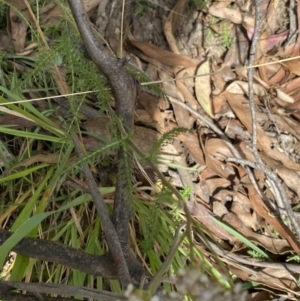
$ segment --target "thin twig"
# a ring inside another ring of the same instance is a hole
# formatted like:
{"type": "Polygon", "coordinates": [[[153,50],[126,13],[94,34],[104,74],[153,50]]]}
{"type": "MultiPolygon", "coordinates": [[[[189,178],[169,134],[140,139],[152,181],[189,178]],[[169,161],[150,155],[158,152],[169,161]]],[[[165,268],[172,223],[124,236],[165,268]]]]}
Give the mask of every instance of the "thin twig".
{"type": "Polygon", "coordinates": [[[180,235],[181,231],[186,228],[186,224],[185,223],[181,225],[176,229],[176,230],[174,238],[173,243],[167,256],[164,261],[164,262],[160,268],[152,279],[150,283],[149,282],[150,295],[152,295],[158,288],[164,275],[170,268],[176,252],[180,246],[186,234],[185,232],[181,237],[180,235]]]}
{"type": "Polygon", "coordinates": [[[284,190],[284,189],[275,173],[269,169],[268,168],[264,163],[254,162],[248,160],[237,158],[228,158],[229,163],[230,162],[234,162],[240,164],[247,165],[251,167],[262,171],[265,173],[269,180],[274,182],[279,193],[279,195],[282,201],[286,211],[294,228],[295,231],[298,238],[300,237],[300,228],[298,223],[295,218],[294,213],[284,190]]]}
{"type": "MultiPolygon", "coordinates": [[[[68,285],[63,284],[43,283],[29,283],[10,281],[0,281],[0,291],[8,291],[18,289],[16,290],[25,291],[28,293],[37,294],[42,297],[40,300],[47,300],[48,294],[53,295],[73,296],[92,299],[99,299],[109,301],[120,300],[126,300],[127,298],[122,295],[107,291],[100,291],[97,289],[92,288],[68,285]]],[[[49,300],[60,300],[62,299],[56,298],[50,298],[49,300]]],[[[64,299],[61,300],[74,300],[76,299],[64,299]]],[[[39,301],[39,298],[35,299],[39,301]]],[[[19,295],[15,295],[16,297],[19,295]]]]}
{"type": "Polygon", "coordinates": [[[295,0],[290,0],[289,7],[289,33],[284,46],[287,47],[287,46],[292,44],[295,43],[297,30],[297,23],[295,9],[295,0]]]}
{"type": "MultiPolygon", "coordinates": [[[[248,82],[249,98],[249,102],[252,121],[252,151],[257,162],[262,162],[261,159],[258,154],[257,145],[257,120],[256,116],[254,99],[253,82],[253,76],[254,68],[250,68],[249,70],[248,68],[248,82]]],[[[250,66],[254,64],[255,57],[256,53],[256,49],[259,38],[260,28],[260,7],[261,1],[259,0],[255,0],[255,24],[253,36],[250,51],[249,60],[249,64],[250,66]]]]}
{"type": "MultiPolygon", "coordinates": [[[[222,131],[219,127],[214,124],[211,120],[204,116],[200,114],[189,106],[181,101],[174,98],[170,97],[170,101],[179,105],[190,112],[190,113],[203,122],[209,127],[225,142],[232,153],[236,158],[242,158],[239,152],[233,145],[229,139],[222,131]]],[[[243,165],[247,173],[252,184],[256,190],[263,199],[265,199],[265,196],[264,196],[255,179],[254,175],[252,171],[247,165],[243,165]]]]}
{"type": "MultiPolygon", "coordinates": [[[[274,194],[275,199],[279,207],[282,203],[285,208],[293,226],[297,234],[298,238],[300,238],[300,228],[295,218],[295,216],[290,204],[290,202],[282,186],[278,177],[274,172],[269,170],[267,166],[264,164],[259,155],[257,147],[257,120],[256,116],[254,99],[253,82],[253,76],[254,68],[249,68],[248,71],[249,101],[251,115],[252,125],[252,151],[257,163],[255,163],[255,166],[266,174],[268,180],[273,188],[274,194]],[[277,189],[279,193],[279,197],[275,190],[277,189]]],[[[249,58],[249,64],[250,66],[254,64],[257,43],[259,38],[260,26],[260,10],[261,0],[255,0],[255,8],[256,12],[255,25],[251,46],[249,58]]],[[[241,162],[245,162],[247,161],[238,159],[241,162]]]]}
{"type": "MultiPolygon", "coordinates": [[[[67,0],[71,9],[85,47],[89,56],[101,72],[105,75],[109,82],[115,99],[115,105],[116,113],[123,123],[127,131],[131,132],[133,128],[133,124],[134,120],[133,115],[136,97],[137,97],[137,83],[135,79],[124,67],[127,59],[119,60],[107,53],[92,31],[89,19],[83,8],[81,0],[67,0]]],[[[129,225],[130,215],[129,210],[131,197],[127,189],[128,183],[127,176],[120,163],[118,167],[116,189],[115,194],[112,220],[119,240],[123,249],[122,256],[129,257],[130,253],[129,248],[129,225]]],[[[128,284],[130,278],[126,271],[125,266],[121,267],[125,263],[123,262],[120,267],[120,275],[124,278],[120,280],[123,286],[128,284]]],[[[118,152],[118,160],[121,162],[128,155],[122,147],[118,152]]],[[[116,251],[110,249],[111,253],[116,251]]],[[[114,263],[119,265],[119,261],[114,263]]],[[[113,260],[117,260],[116,256],[113,260]]]]}
{"type": "MultiPolygon", "coordinates": [[[[119,277],[121,283],[124,288],[128,286],[131,282],[131,280],[129,272],[123,251],[117,233],[109,215],[105,202],[102,196],[91,172],[87,162],[84,162],[82,166],[84,174],[88,183],[89,191],[91,195],[96,208],[101,220],[103,226],[103,230],[112,256],[115,264],[117,268],[119,277]]],[[[84,155],[81,148],[80,142],[76,134],[72,132],[72,138],[77,155],[80,159],[84,159],[84,155]]]]}

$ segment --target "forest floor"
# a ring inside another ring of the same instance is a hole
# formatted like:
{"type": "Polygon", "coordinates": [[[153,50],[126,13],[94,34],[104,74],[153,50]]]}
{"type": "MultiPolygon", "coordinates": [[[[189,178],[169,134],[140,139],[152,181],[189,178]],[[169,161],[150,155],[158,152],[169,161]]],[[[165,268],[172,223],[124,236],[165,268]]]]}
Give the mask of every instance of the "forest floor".
{"type": "MultiPolygon", "coordinates": [[[[159,170],[172,185],[185,196],[193,221],[198,223],[211,241],[209,248],[197,231],[193,237],[193,245],[205,258],[196,257],[197,262],[207,261],[222,274],[222,268],[237,282],[241,282],[249,300],[272,300],[281,296],[283,300],[298,300],[300,296],[299,280],[300,264],[300,205],[300,70],[300,37],[297,33],[300,25],[300,8],[292,1],[272,1],[244,0],[212,2],[201,0],[139,0],[125,3],[124,10],[120,1],[82,1],[106,51],[119,58],[130,57],[128,68],[138,76],[141,85],[135,110],[134,142],[144,154],[152,154],[154,145],[159,144],[159,170]]],[[[2,105],[0,109],[2,164],[5,171],[0,181],[6,185],[2,193],[7,202],[3,208],[1,221],[3,229],[16,230],[22,222],[12,227],[7,223],[15,211],[20,220],[19,207],[11,207],[11,200],[33,191],[23,183],[13,181],[32,174],[44,164],[58,163],[61,149],[50,148],[47,143],[59,143],[58,131],[51,132],[46,119],[60,126],[65,122],[60,118],[55,119],[55,109],[62,116],[68,116],[70,109],[81,121],[80,130],[91,135],[82,137],[85,148],[89,151],[99,144],[96,136],[111,140],[107,116],[99,118],[95,97],[77,71],[70,75],[64,55],[56,56],[56,63],[68,80],[76,76],[82,92],[88,94],[81,109],[67,107],[63,99],[51,99],[58,94],[49,81],[43,63],[39,68],[39,77],[29,73],[39,52],[39,44],[44,36],[51,51],[59,39],[73,35],[71,25],[68,32],[63,32],[60,25],[69,16],[55,0],[39,7],[39,28],[44,31],[29,35],[34,19],[27,10],[23,18],[17,17],[9,8],[6,24],[1,24],[0,37],[2,55],[1,102],[25,99],[46,116],[38,115],[39,122],[26,113],[37,114],[31,106],[21,111],[16,107],[2,105]],[[36,123],[46,131],[44,143],[35,131],[36,123]],[[26,77],[26,89],[16,84],[22,76],[26,77]],[[11,171],[22,167],[21,171],[10,177],[11,171]],[[17,129],[19,133],[4,129],[17,129]]],[[[141,246],[138,226],[144,230],[154,220],[153,229],[158,229],[157,220],[148,217],[146,210],[141,216],[137,215],[131,238],[137,256],[152,273],[157,270],[161,257],[169,253],[162,246],[162,242],[152,237],[150,243],[156,251],[149,251],[149,242],[141,246]],[[158,249],[161,253],[155,260],[150,258],[158,249]],[[139,224],[144,218],[148,219],[144,226],[139,224]],[[148,251],[147,256],[142,255],[144,249],[148,251]]],[[[144,172],[134,172],[137,182],[133,189],[135,198],[148,202],[161,189],[157,176],[150,166],[142,162],[140,167],[144,172]]],[[[71,173],[62,179],[56,178],[56,194],[62,184],[68,191],[85,185],[71,173]]],[[[98,168],[95,164],[101,186],[112,186],[114,166],[98,168]]],[[[75,226],[83,242],[86,235],[81,223],[91,223],[93,209],[87,207],[81,211],[92,210],[75,226]]],[[[172,205],[155,204],[164,214],[174,220],[172,205]]],[[[28,1],[9,1],[22,12],[28,1]]],[[[84,53],[82,45],[74,38],[74,47],[84,53]]],[[[79,214],[70,209],[69,218],[79,219],[79,214]]],[[[118,285],[110,282],[110,290],[118,292],[118,285]]],[[[47,206],[41,202],[38,208],[43,212],[47,206]]],[[[74,201],[75,193],[67,192],[68,197],[74,201]]],[[[148,229],[148,236],[153,236],[154,232],[148,229]]],[[[112,191],[105,194],[110,200],[112,191]]],[[[55,196],[60,202],[61,193],[55,196]]],[[[50,210],[57,210],[55,203],[50,210]]],[[[79,87],[73,87],[78,94],[79,87]]]]}

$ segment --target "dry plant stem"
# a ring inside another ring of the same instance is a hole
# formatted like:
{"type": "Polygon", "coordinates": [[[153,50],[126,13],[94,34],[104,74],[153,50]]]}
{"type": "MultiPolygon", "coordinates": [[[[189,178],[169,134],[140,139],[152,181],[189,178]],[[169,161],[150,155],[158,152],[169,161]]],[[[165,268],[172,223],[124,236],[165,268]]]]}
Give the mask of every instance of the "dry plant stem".
{"type": "MultiPolygon", "coordinates": [[[[68,94],[69,90],[61,73],[58,68],[57,64],[54,63],[54,59],[52,60],[52,64],[50,67],[50,71],[52,74],[58,87],[59,92],[62,94],[68,94]]],[[[45,36],[33,11],[32,10],[28,0],[24,0],[24,4],[25,3],[27,8],[39,34],[42,41],[46,49],[50,52],[50,48],[47,41],[45,36]]]]}
{"type": "Polygon", "coordinates": [[[273,268],[274,270],[279,269],[284,269],[292,273],[300,273],[300,266],[297,264],[284,263],[272,262],[266,262],[258,260],[255,259],[247,256],[241,256],[234,253],[230,253],[221,249],[217,245],[212,242],[209,242],[209,246],[213,249],[218,256],[222,256],[223,258],[227,259],[231,262],[234,262],[242,264],[254,266],[262,268],[262,267],[267,268],[273,268]]]}
{"type": "MultiPolygon", "coordinates": [[[[76,249],[60,243],[47,240],[27,237],[25,237],[11,249],[12,251],[25,256],[36,259],[63,265],[72,269],[75,269],[87,274],[110,279],[114,279],[118,278],[118,274],[112,258],[111,254],[107,253],[102,255],[95,255],[89,254],[79,249],[76,249]]],[[[136,264],[137,259],[131,253],[128,262],[129,270],[132,277],[132,281],[135,286],[139,287],[141,279],[146,274],[142,267],[139,270],[136,264]]],[[[3,229],[0,229],[0,245],[10,238],[13,233],[3,229]]]]}
{"type": "Polygon", "coordinates": [[[289,9],[289,32],[285,45],[286,48],[289,45],[294,43],[296,39],[297,23],[295,11],[295,0],[290,0],[289,9]]]}
{"type": "Polygon", "coordinates": [[[280,197],[283,202],[287,214],[290,219],[291,223],[293,226],[295,231],[298,238],[300,237],[300,228],[295,218],[294,213],[290,205],[290,203],[285,193],[284,189],[275,173],[266,167],[266,166],[267,165],[256,162],[252,162],[248,160],[237,158],[228,158],[229,163],[230,162],[234,162],[240,164],[247,165],[253,168],[255,168],[261,170],[265,173],[269,180],[274,182],[279,193],[280,197]]]}
{"type": "MultiPolygon", "coordinates": [[[[111,86],[115,98],[116,106],[116,114],[122,119],[124,126],[128,131],[132,131],[134,118],[133,117],[135,102],[137,95],[137,84],[134,78],[124,67],[126,60],[119,60],[106,53],[103,47],[96,38],[93,33],[91,28],[89,19],[80,0],[70,0],[68,1],[85,47],[90,57],[97,67],[107,78],[111,86]]],[[[128,181],[120,163],[118,167],[116,188],[113,212],[113,222],[118,236],[123,248],[125,257],[129,251],[129,221],[130,217],[129,210],[130,196],[127,189],[128,181]]],[[[118,160],[121,162],[124,157],[129,155],[121,148],[118,153],[118,160]]]]}
{"type": "Polygon", "coordinates": [[[73,298],[53,297],[46,296],[42,295],[33,295],[27,294],[25,295],[21,293],[6,291],[0,291],[0,299],[4,301],[37,301],[41,300],[46,301],[74,301],[78,299],[73,298]]]}
{"type": "MultiPolygon", "coordinates": [[[[181,106],[185,109],[187,110],[198,119],[205,123],[208,127],[209,127],[217,134],[218,134],[221,139],[224,140],[234,156],[238,158],[242,158],[241,157],[239,153],[235,147],[233,146],[231,142],[225,134],[209,119],[200,114],[186,104],[181,101],[174,98],[170,98],[171,102],[175,103],[181,106]]],[[[251,182],[259,193],[262,195],[262,193],[256,182],[255,178],[250,168],[246,165],[247,166],[244,166],[251,181],[251,182]]]]}
{"type": "MultiPolygon", "coordinates": [[[[257,120],[256,116],[254,99],[253,82],[253,73],[254,69],[250,68],[248,71],[249,100],[252,123],[252,151],[255,158],[257,162],[256,166],[265,173],[272,186],[274,191],[278,190],[280,198],[276,197],[276,192],[274,195],[276,201],[279,207],[283,203],[288,215],[297,234],[297,237],[300,238],[300,228],[296,220],[292,209],[290,203],[280,182],[276,174],[268,169],[266,165],[262,161],[258,153],[257,144],[257,120]]],[[[259,38],[260,26],[260,10],[261,0],[255,0],[255,8],[256,12],[255,25],[253,37],[250,50],[249,60],[249,64],[251,67],[254,63],[257,43],[259,38]]],[[[241,162],[245,162],[243,159],[241,162]]],[[[260,189],[258,192],[260,193],[260,189]]]]}
{"type": "Polygon", "coordinates": [[[297,24],[298,26],[296,31],[295,29],[295,34],[297,37],[295,42],[293,46],[294,46],[293,49],[291,56],[292,57],[297,57],[299,53],[300,43],[300,34],[299,36],[300,28],[300,6],[298,2],[296,13],[297,17],[297,24]]]}
{"type": "MultiPolygon", "coordinates": [[[[254,100],[253,81],[253,76],[254,68],[250,68],[249,70],[248,68],[248,78],[249,102],[252,121],[252,151],[256,160],[261,163],[261,160],[258,154],[257,145],[257,122],[255,108],[254,100]]],[[[255,0],[255,12],[256,10],[255,19],[255,23],[254,32],[251,45],[249,59],[249,66],[252,66],[254,63],[256,51],[256,48],[259,37],[260,29],[259,31],[260,25],[260,0],[255,0]]]]}
{"type": "MultiPolygon", "coordinates": [[[[96,208],[101,220],[106,238],[109,248],[111,254],[118,271],[119,279],[121,283],[123,288],[125,288],[131,283],[131,279],[123,251],[117,233],[109,215],[108,210],[106,206],[103,198],[99,191],[99,189],[89,168],[88,163],[84,162],[83,165],[83,172],[85,176],[88,183],[89,188],[89,192],[91,195],[96,208]]],[[[84,159],[84,155],[81,148],[80,142],[76,134],[72,132],[72,138],[74,145],[75,150],[77,154],[80,159],[84,159]]]]}
{"type": "MultiPolygon", "coordinates": [[[[119,60],[108,54],[93,34],[88,16],[84,10],[81,0],[70,0],[68,1],[85,47],[90,57],[99,69],[106,77],[110,83],[116,104],[116,113],[122,120],[127,131],[132,131],[133,127],[134,117],[133,117],[135,102],[137,95],[137,84],[135,78],[123,67],[127,60],[119,60]]],[[[126,189],[128,181],[124,172],[119,164],[117,175],[117,180],[115,196],[113,212],[113,220],[115,227],[123,248],[129,250],[129,219],[130,221],[129,206],[131,197],[126,189]]],[[[118,153],[118,160],[120,161],[127,155],[124,150],[120,149],[118,153]]]]}
{"type": "MultiPolygon", "coordinates": [[[[174,188],[172,184],[167,181],[166,179],[157,167],[157,166],[150,161],[147,161],[147,162],[153,170],[154,170],[158,177],[162,182],[162,184],[172,191],[177,198],[179,202],[184,204],[185,203],[185,199],[183,197],[176,188],[174,188]]],[[[146,156],[134,142],[129,137],[129,141],[132,148],[141,158],[145,158],[146,156]]],[[[119,128],[123,137],[126,137],[127,134],[125,130],[119,120],[117,120],[119,128]]]]}
{"type": "Polygon", "coordinates": [[[89,19],[82,5],[81,0],[67,0],[71,9],[85,47],[92,60],[103,74],[106,76],[111,86],[116,102],[116,107],[117,115],[122,118],[125,125],[131,128],[133,125],[133,120],[132,116],[134,111],[135,101],[137,94],[137,86],[134,77],[123,68],[126,61],[117,59],[111,56],[111,54],[107,53],[101,44],[94,35],[91,28],[89,19]]]}
{"type": "Polygon", "coordinates": [[[167,256],[164,260],[164,262],[153,278],[149,284],[150,295],[153,295],[154,293],[158,288],[164,275],[170,268],[174,257],[176,252],[180,246],[185,236],[185,234],[184,233],[181,237],[180,234],[181,230],[185,229],[186,228],[186,224],[181,224],[176,230],[175,234],[174,241],[167,256]]]}
{"type": "MultiPolygon", "coordinates": [[[[96,289],[85,287],[76,286],[60,284],[44,283],[29,283],[6,281],[0,281],[0,291],[9,291],[17,289],[18,290],[25,291],[28,293],[39,294],[35,297],[41,296],[40,300],[45,300],[49,297],[43,294],[50,294],[68,296],[73,296],[92,299],[97,299],[109,301],[122,300],[128,299],[124,295],[104,291],[100,291],[96,289]]],[[[58,296],[58,299],[52,298],[49,300],[56,300],[54,301],[61,300],[58,296]]],[[[70,298],[62,298],[68,300],[74,300],[76,299],[70,298]]],[[[37,297],[36,300],[39,300],[37,297]]]]}
{"type": "MultiPolygon", "coordinates": [[[[178,200],[183,206],[184,211],[186,215],[187,225],[186,223],[187,232],[187,236],[191,245],[192,245],[193,241],[191,235],[190,235],[192,227],[192,217],[185,199],[183,197],[179,192],[172,184],[168,182],[164,176],[157,167],[157,166],[150,161],[147,161],[147,162],[158,176],[164,186],[165,186],[176,196],[178,200]]],[[[146,156],[133,141],[129,137],[129,141],[132,148],[141,158],[145,158],[146,156]]],[[[127,134],[120,121],[121,120],[117,120],[118,125],[121,133],[125,138],[127,134]]],[[[193,254],[193,250],[191,250],[191,258],[193,258],[194,252],[193,254]]],[[[110,113],[114,114],[114,111],[110,113]]]]}

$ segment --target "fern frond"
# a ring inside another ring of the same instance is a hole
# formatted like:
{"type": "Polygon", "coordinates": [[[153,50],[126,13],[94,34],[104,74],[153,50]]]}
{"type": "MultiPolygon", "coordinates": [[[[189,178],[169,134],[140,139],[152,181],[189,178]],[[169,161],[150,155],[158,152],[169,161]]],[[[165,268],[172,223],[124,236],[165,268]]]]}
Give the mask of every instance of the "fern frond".
{"type": "Polygon", "coordinates": [[[154,205],[150,207],[147,215],[146,220],[144,231],[143,230],[144,239],[141,244],[145,253],[147,253],[153,249],[153,244],[156,238],[158,233],[160,233],[161,227],[161,223],[165,218],[162,213],[166,204],[174,204],[174,199],[170,191],[166,189],[162,189],[159,194],[156,195],[156,199],[154,205]]]}
{"type": "Polygon", "coordinates": [[[135,77],[140,83],[144,84],[142,88],[144,90],[157,97],[166,97],[166,94],[162,91],[161,87],[157,84],[153,84],[152,83],[153,80],[145,73],[141,70],[140,70],[133,65],[132,64],[128,64],[127,66],[126,64],[126,69],[132,74],[135,76],[135,77]],[[151,84],[147,85],[147,83],[151,83],[151,84]]]}
{"type": "Polygon", "coordinates": [[[171,143],[179,134],[189,132],[191,131],[185,128],[179,127],[173,129],[168,132],[164,133],[161,137],[153,146],[150,152],[146,157],[145,159],[153,162],[153,163],[157,162],[157,158],[158,154],[162,147],[163,147],[171,143]]]}

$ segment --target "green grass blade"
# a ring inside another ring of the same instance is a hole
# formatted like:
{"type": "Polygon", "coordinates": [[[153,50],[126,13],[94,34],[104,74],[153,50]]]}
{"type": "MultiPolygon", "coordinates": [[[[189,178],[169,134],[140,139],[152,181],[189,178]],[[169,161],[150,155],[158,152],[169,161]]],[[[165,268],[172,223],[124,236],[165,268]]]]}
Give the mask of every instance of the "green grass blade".
{"type": "Polygon", "coordinates": [[[35,133],[26,131],[17,130],[1,126],[0,127],[0,132],[18,137],[24,137],[24,138],[40,140],[54,142],[58,143],[62,143],[62,138],[58,137],[51,136],[40,134],[35,133]]]}
{"type": "Polygon", "coordinates": [[[0,184],[1,184],[12,181],[13,180],[25,177],[28,175],[29,175],[38,170],[49,166],[49,164],[45,163],[43,163],[36,166],[29,168],[26,169],[13,174],[7,176],[2,178],[0,178],[0,184]]]}
{"type": "Polygon", "coordinates": [[[217,219],[213,217],[212,218],[213,220],[227,231],[232,235],[237,238],[246,245],[263,256],[264,257],[269,259],[269,256],[262,250],[250,241],[244,236],[229,226],[223,223],[217,219]]]}

